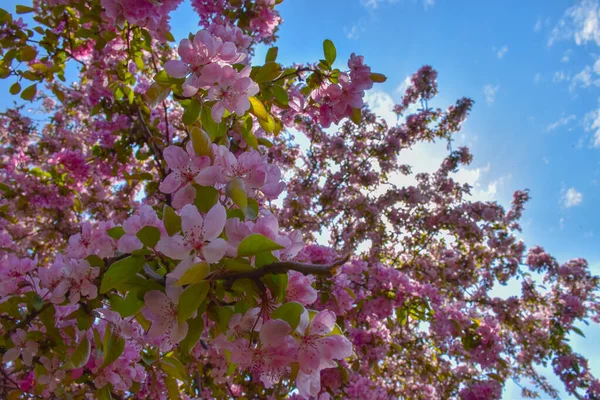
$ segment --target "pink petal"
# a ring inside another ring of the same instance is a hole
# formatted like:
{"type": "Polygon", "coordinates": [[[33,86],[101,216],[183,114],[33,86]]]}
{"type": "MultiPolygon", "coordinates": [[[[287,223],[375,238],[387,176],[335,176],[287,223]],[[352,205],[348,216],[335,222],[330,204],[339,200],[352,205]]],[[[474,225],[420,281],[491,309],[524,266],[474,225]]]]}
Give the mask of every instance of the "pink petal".
{"type": "Polygon", "coordinates": [[[225,226],[226,220],[226,212],[224,207],[218,202],[207,212],[204,222],[202,232],[202,236],[205,241],[211,241],[217,238],[222,232],[225,226]]]}
{"type": "Polygon", "coordinates": [[[222,68],[219,64],[211,63],[204,66],[200,72],[199,81],[203,86],[211,86],[215,83],[219,82],[221,78],[222,74],[222,68]]]}
{"type": "Polygon", "coordinates": [[[155,338],[160,336],[166,332],[169,326],[170,321],[168,320],[164,320],[160,319],[162,320],[156,320],[152,321],[150,329],[148,331],[148,336],[151,338],[155,338]]]}
{"type": "Polygon", "coordinates": [[[186,186],[176,192],[172,200],[172,204],[174,208],[179,209],[185,206],[194,202],[196,194],[196,191],[192,185],[188,184],[186,186]]]}
{"type": "Polygon", "coordinates": [[[183,322],[179,323],[176,323],[172,325],[170,335],[170,339],[171,343],[175,344],[180,342],[183,338],[184,339],[187,334],[188,330],[188,326],[187,322],[183,322]]]}
{"type": "Polygon", "coordinates": [[[311,373],[312,374],[307,374],[301,371],[300,370],[296,379],[296,385],[299,391],[300,395],[306,398],[312,397],[316,397],[320,391],[321,387],[320,378],[320,371],[316,370],[311,373]]]}
{"type": "Polygon", "coordinates": [[[135,250],[142,249],[143,245],[139,239],[134,235],[130,234],[126,234],[119,239],[118,244],[118,251],[125,253],[130,253],[135,250]]]}
{"type": "Polygon", "coordinates": [[[184,149],[178,146],[169,146],[163,150],[163,155],[167,163],[170,168],[175,170],[179,170],[187,166],[190,160],[189,156],[184,149]]]}
{"type": "Polygon", "coordinates": [[[213,105],[211,111],[211,115],[213,119],[215,122],[220,123],[224,114],[225,108],[225,107],[222,101],[219,101],[213,105]]]}
{"type": "Polygon", "coordinates": [[[189,204],[181,209],[180,215],[182,219],[182,229],[184,233],[190,237],[195,237],[199,241],[203,241],[203,235],[202,228],[205,223],[205,219],[201,215],[195,205],[189,204]]]}
{"type": "Polygon", "coordinates": [[[202,169],[195,178],[194,181],[200,185],[205,186],[211,186],[218,182],[219,182],[222,172],[221,167],[215,165],[202,169]]]}
{"type": "Polygon", "coordinates": [[[339,360],[347,358],[352,355],[352,345],[350,341],[345,337],[341,335],[332,335],[318,339],[317,344],[323,358],[328,359],[334,360],[339,360]]]}
{"type": "Polygon", "coordinates": [[[7,350],[3,357],[3,362],[6,363],[16,360],[19,357],[20,353],[19,349],[17,348],[12,348],[7,350]]]}
{"type": "Polygon", "coordinates": [[[172,172],[161,182],[159,186],[159,190],[163,193],[167,193],[168,194],[172,193],[180,187],[183,182],[181,179],[179,174],[172,172]]]}
{"type": "Polygon", "coordinates": [[[186,246],[184,239],[181,235],[176,235],[172,237],[165,237],[160,239],[155,248],[159,252],[164,254],[172,259],[181,260],[188,257],[191,249],[186,246]]]}
{"type": "Polygon", "coordinates": [[[180,43],[178,49],[179,54],[182,59],[186,62],[190,64],[193,63],[195,57],[197,53],[197,51],[193,46],[191,41],[187,39],[183,39],[180,43]]]}
{"type": "Polygon", "coordinates": [[[313,335],[323,336],[331,332],[335,324],[336,318],[335,314],[331,311],[327,310],[323,310],[316,315],[311,322],[310,327],[310,334],[313,335]]]}
{"type": "Polygon", "coordinates": [[[215,263],[221,260],[225,254],[228,248],[228,245],[226,241],[220,238],[217,238],[209,243],[202,247],[202,254],[205,260],[209,263],[215,263]]]}
{"type": "Polygon", "coordinates": [[[171,301],[169,300],[164,292],[157,290],[152,290],[145,293],[144,298],[144,303],[152,313],[158,317],[167,316],[169,315],[171,305],[171,301]]]}
{"type": "Polygon", "coordinates": [[[259,334],[262,345],[268,347],[281,345],[285,341],[287,336],[291,333],[291,329],[290,325],[286,322],[282,320],[276,319],[271,320],[263,324],[259,334]]]}
{"type": "Polygon", "coordinates": [[[189,67],[185,63],[180,60],[170,60],[165,63],[164,67],[168,75],[174,78],[185,78],[191,71],[189,67]]]}
{"type": "Polygon", "coordinates": [[[298,354],[298,359],[300,370],[306,373],[310,373],[315,370],[318,370],[321,360],[321,356],[317,348],[309,345],[302,348],[301,349],[298,354]]]}

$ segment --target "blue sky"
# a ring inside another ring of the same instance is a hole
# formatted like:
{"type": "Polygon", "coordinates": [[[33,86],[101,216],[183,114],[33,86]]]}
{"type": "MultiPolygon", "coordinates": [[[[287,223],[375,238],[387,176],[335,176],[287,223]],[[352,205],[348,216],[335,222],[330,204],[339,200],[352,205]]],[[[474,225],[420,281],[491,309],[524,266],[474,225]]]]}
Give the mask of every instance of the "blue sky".
{"type": "MultiPolygon", "coordinates": [[[[457,137],[456,144],[468,144],[474,156],[474,163],[457,177],[474,185],[474,197],[485,200],[496,200],[507,206],[514,190],[528,188],[532,197],[523,218],[523,237],[528,245],[541,244],[561,261],[576,257],[587,258],[596,273],[600,275],[600,212],[597,208],[600,198],[600,61],[600,33],[599,0],[572,1],[522,0],[485,1],[475,0],[287,0],[278,7],[284,20],[279,33],[279,61],[285,64],[314,61],[322,57],[322,41],[326,38],[333,40],[338,50],[338,62],[346,60],[352,51],[363,56],[373,70],[387,75],[388,81],[375,87],[368,95],[369,104],[381,114],[390,117],[390,107],[399,99],[407,77],[424,64],[430,64],[438,71],[439,95],[433,105],[445,108],[463,95],[475,99],[475,106],[462,134],[457,137]]],[[[405,161],[417,165],[417,170],[432,171],[446,153],[443,145],[417,146],[405,161]]],[[[177,39],[197,30],[197,17],[186,2],[173,15],[171,26],[177,39]]],[[[587,342],[574,337],[575,348],[600,361],[600,354],[590,353],[590,343],[600,339],[600,329],[586,328],[587,342]]],[[[12,103],[6,82],[0,82],[0,108],[12,103]]],[[[518,391],[509,386],[504,395],[508,399],[518,399],[518,391]]],[[[3,0],[2,7],[13,12],[15,0],[3,0]]],[[[256,56],[258,63],[264,59],[265,48],[258,48],[256,56]]],[[[592,363],[595,373],[600,375],[600,362],[592,363]]]]}

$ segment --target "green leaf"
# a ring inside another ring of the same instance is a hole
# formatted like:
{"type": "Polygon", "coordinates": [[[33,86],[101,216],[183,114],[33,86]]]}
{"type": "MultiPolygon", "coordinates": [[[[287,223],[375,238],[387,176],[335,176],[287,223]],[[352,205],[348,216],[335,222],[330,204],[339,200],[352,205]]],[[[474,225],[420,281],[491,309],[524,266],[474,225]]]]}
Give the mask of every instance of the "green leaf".
{"type": "Polygon", "coordinates": [[[585,336],[583,332],[577,327],[573,326],[572,329],[575,333],[585,338],[585,336]]]}
{"type": "Polygon", "coordinates": [[[76,348],[74,352],[70,355],[68,360],[63,367],[66,369],[75,369],[83,367],[88,361],[91,351],[91,343],[88,339],[87,334],[83,334],[83,338],[76,348]]]}
{"type": "Polygon", "coordinates": [[[208,134],[203,130],[197,127],[193,127],[191,130],[191,135],[194,151],[198,156],[208,156],[213,159],[212,142],[208,134]]]}
{"type": "Polygon", "coordinates": [[[117,240],[121,238],[124,234],[125,236],[125,232],[122,226],[116,226],[107,230],[107,234],[112,238],[117,240]]]}
{"type": "Polygon", "coordinates": [[[259,289],[257,285],[254,280],[247,278],[242,279],[238,279],[234,282],[232,286],[232,290],[245,294],[246,298],[251,297],[258,298],[260,293],[259,289]]]}
{"type": "Polygon", "coordinates": [[[137,232],[136,236],[144,245],[150,248],[154,248],[160,239],[161,234],[159,229],[155,227],[151,226],[144,226],[141,230],[137,232]]]}
{"type": "Polygon", "coordinates": [[[260,253],[270,251],[277,250],[285,248],[274,241],[261,234],[255,233],[248,236],[242,240],[238,247],[238,256],[241,257],[253,256],[260,253]]]}
{"type": "Polygon", "coordinates": [[[110,388],[110,384],[108,384],[101,388],[96,390],[96,398],[99,400],[112,400],[112,397],[110,388]]]}
{"type": "Polygon", "coordinates": [[[372,73],[370,76],[370,77],[372,81],[378,83],[382,83],[386,81],[387,79],[388,78],[384,75],[379,73],[372,73]]]}
{"type": "Polygon", "coordinates": [[[256,219],[258,215],[258,204],[256,200],[250,197],[249,197],[247,201],[248,201],[248,205],[246,209],[246,217],[252,220],[256,219]]]}
{"type": "Polygon", "coordinates": [[[195,204],[202,213],[206,213],[217,203],[219,196],[218,190],[211,186],[204,186],[194,185],[196,192],[195,204]]]}
{"type": "Polygon", "coordinates": [[[204,313],[200,311],[195,318],[188,320],[188,332],[186,336],[179,344],[181,351],[185,354],[189,354],[196,344],[200,338],[203,332],[204,326],[204,313]]]}
{"type": "Polygon", "coordinates": [[[271,316],[274,319],[280,319],[285,321],[289,323],[292,329],[295,330],[299,324],[301,316],[305,310],[304,306],[297,302],[288,302],[283,304],[272,313],[271,316]]]}
{"type": "Polygon", "coordinates": [[[139,299],[136,291],[129,291],[125,298],[120,297],[120,296],[112,293],[109,297],[111,309],[119,313],[122,318],[125,318],[133,315],[141,309],[144,304],[144,302],[139,299]]]}
{"type": "Polygon", "coordinates": [[[211,108],[207,107],[202,107],[201,116],[201,123],[204,130],[209,134],[212,141],[214,141],[223,136],[224,136],[227,128],[224,122],[216,123],[212,118],[211,112],[211,108]]]}
{"type": "Polygon", "coordinates": [[[18,94],[21,90],[21,85],[17,82],[16,82],[9,88],[9,92],[13,95],[14,95],[18,94]]]}
{"type": "Polygon", "coordinates": [[[225,192],[227,196],[231,198],[232,200],[239,208],[245,214],[247,209],[248,201],[244,183],[242,179],[238,177],[235,177],[227,184],[225,192]]]}
{"type": "Polygon", "coordinates": [[[138,256],[129,256],[112,264],[102,277],[100,288],[100,294],[103,294],[114,288],[118,288],[136,275],[143,267],[145,263],[145,258],[138,256]]]}
{"type": "Polygon", "coordinates": [[[337,54],[335,46],[331,40],[327,39],[323,42],[323,49],[325,57],[325,59],[330,66],[332,66],[336,59],[337,54]]]}
{"type": "Polygon", "coordinates": [[[210,271],[210,265],[206,262],[202,261],[202,262],[194,264],[188,269],[184,272],[180,279],[177,281],[177,285],[181,286],[191,284],[195,284],[200,282],[207,276],[210,271]]]}
{"type": "Polygon", "coordinates": [[[267,52],[265,60],[266,63],[275,61],[278,55],[278,47],[270,47],[267,52]]]}
{"type": "Polygon", "coordinates": [[[182,228],[181,223],[181,218],[169,205],[165,205],[163,212],[163,223],[166,230],[170,237],[176,233],[180,232],[182,228]]]}
{"type": "Polygon", "coordinates": [[[35,9],[31,7],[20,5],[16,5],[16,13],[18,14],[22,14],[29,13],[35,11],[35,9]]]}
{"type": "Polygon", "coordinates": [[[264,253],[260,253],[255,256],[255,266],[256,268],[260,268],[266,265],[279,261],[271,252],[262,252],[264,253]]]}
{"type": "Polygon", "coordinates": [[[167,387],[168,397],[169,400],[175,400],[179,399],[179,388],[176,380],[173,378],[169,376],[163,376],[163,379],[166,386],[167,387]]]}
{"type": "Polygon", "coordinates": [[[159,363],[159,368],[169,376],[182,381],[186,381],[186,377],[188,376],[185,366],[178,359],[174,357],[164,357],[159,363]]]}
{"type": "Polygon", "coordinates": [[[249,99],[251,105],[250,112],[261,120],[268,121],[270,116],[267,111],[262,102],[252,95],[249,99]]]}
{"type": "Polygon", "coordinates": [[[178,321],[183,322],[191,318],[198,309],[206,297],[210,287],[210,283],[207,281],[201,281],[201,282],[190,285],[183,291],[179,299],[177,310],[178,314],[178,321]]]}
{"type": "Polygon", "coordinates": [[[352,114],[350,118],[352,122],[353,122],[357,125],[359,125],[361,120],[361,109],[357,108],[353,108],[355,109],[352,109],[352,114]]]}
{"type": "Polygon", "coordinates": [[[167,85],[156,82],[153,82],[146,92],[146,100],[150,108],[155,108],[159,104],[163,102],[169,95],[171,91],[170,85],[167,85]]]}
{"type": "Polygon", "coordinates": [[[276,302],[282,302],[285,298],[287,289],[288,281],[288,274],[270,274],[262,277],[261,280],[267,287],[271,293],[276,302]]]}
{"type": "Polygon", "coordinates": [[[202,104],[194,98],[192,98],[189,105],[185,109],[182,119],[183,123],[187,125],[193,125],[200,116],[202,108],[202,104]]]}
{"type": "Polygon", "coordinates": [[[274,85],[272,88],[273,93],[277,103],[280,107],[284,108],[288,108],[289,103],[289,99],[288,94],[286,90],[279,86],[274,85]]]}
{"type": "Polygon", "coordinates": [[[257,74],[253,78],[256,83],[261,83],[273,81],[281,75],[282,71],[281,65],[277,63],[273,62],[267,62],[264,66],[260,67],[257,74]]]}
{"type": "Polygon", "coordinates": [[[234,311],[233,307],[229,306],[220,306],[222,307],[218,307],[217,312],[219,320],[218,321],[218,325],[221,332],[225,332],[228,330],[229,322],[230,321],[232,316],[233,316],[234,311]]]}
{"type": "Polygon", "coordinates": [[[23,100],[27,100],[29,101],[33,99],[37,92],[37,84],[34,84],[27,87],[27,88],[22,91],[20,96],[23,100]]]}
{"type": "Polygon", "coordinates": [[[255,135],[252,131],[253,124],[252,123],[252,118],[248,116],[242,125],[241,130],[241,134],[244,139],[250,146],[256,150],[258,150],[258,141],[255,135]]]}
{"type": "Polygon", "coordinates": [[[106,330],[103,342],[103,352],[104,358],[100,368],[103,368],[111,364],[119,358],[123,351],[125,346],[125,339],[115,334],[112,329],[112,324],[109,324],[106,329],[106,330]]]}

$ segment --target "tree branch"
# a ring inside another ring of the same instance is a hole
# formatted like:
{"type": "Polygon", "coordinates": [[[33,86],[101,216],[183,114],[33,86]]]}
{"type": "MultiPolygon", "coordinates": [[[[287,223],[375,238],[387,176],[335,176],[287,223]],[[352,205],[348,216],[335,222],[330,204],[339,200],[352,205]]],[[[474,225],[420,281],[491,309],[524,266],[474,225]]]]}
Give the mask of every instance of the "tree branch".
{"type": "Polygon", "coordinates": [[[335,268],[347,262],[351,255],[348,255],[330,264],[311,264],[287,261],[277,262],[267,265],[257,269],[246,271],[215,271],[205,278],[208,280],[222,280],[233,281],[246,278],[253,279],[257,279],[267,274],[281,274],[286,273],[291,270],[299,272],[305,275],[314,275],[328,277],[332,276],[335,268]]]}

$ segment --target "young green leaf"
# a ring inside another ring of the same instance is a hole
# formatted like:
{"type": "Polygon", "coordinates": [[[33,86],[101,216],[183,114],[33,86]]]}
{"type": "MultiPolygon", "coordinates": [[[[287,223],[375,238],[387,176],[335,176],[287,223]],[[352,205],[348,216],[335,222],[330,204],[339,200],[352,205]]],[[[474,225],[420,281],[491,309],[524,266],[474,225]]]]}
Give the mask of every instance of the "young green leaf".
{"type": "Polygon", "coordinates": [[[99,293],[103,294],[114,288],[117,288],[122,285],[135,276],[143,267],[146,261],[143,257],[137,256],[129,256],[112,264],[105,273],[102,278],[99,293]]]}
{"type": "Polygon", "coordinates": [[[183,291],[179,299],[177,310],[179,322],[183,322],[191,318],[198,309],[206,297],[210,287],[210,283],[207,281],[200,281],[200,282],[190,285],[183,291]]]}
{"type": "Polygon", "coordinates": [[[238,247],[238,256],[241,257],[253,256],[260,253],[270,251],[282,249],[284,247],[279,244],[273,241],[262,234],[255,233],[248,236],[242,240],[238,247]]]}
{"type": "Polygon", "coordinates": [[[335,46],[331,40],[327,39],[323,42],[323,52],[324,50],[325,59],[330,66],[332,66],[336,59],[337,54],[335,46]]]}
{"type": "Polygon", "coordinates": [[[305,312],[305,308],[300,303],[296,302],[288,302],[283,304],[272,313],[271,316],[274,319],[280,319],[285,321],[289,323],[293,331],[296,329],[300,322],[301,315],[305,312]]]}

